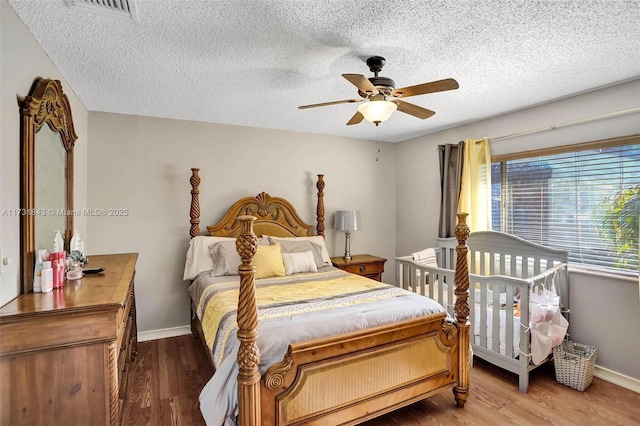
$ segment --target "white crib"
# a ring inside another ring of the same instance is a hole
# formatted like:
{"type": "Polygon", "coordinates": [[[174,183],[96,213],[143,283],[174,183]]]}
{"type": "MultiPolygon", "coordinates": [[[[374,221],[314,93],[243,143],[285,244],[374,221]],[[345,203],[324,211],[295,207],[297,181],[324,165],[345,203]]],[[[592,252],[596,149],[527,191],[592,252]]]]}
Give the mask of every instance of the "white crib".
{"type": "MultiPolygon", "coordinates": [[[[493,231],[471,233],[468,242],[470,257],[470,306],[476,310],[470,313],[472,350],[474,355],[506,370],[518,374],[520,391],[527,393],[530,371],[545,362],[535,365],[530,361],[531,347],[529,326],[530,310],[530,291],[533,286],[542,285],[549,290],[553,282],[559,295],[563,315],[568,319],[569,312],[568,271],[567,267],[568,251],[548,248],[511,235],[493,231]],[[513,303],[517,295],[520,303],[513,303]],[[500,305],[500,309],[492,308],[500,305]]],[[[412,256],[396,257],[396,285],[426,296],[438,301],[452,314],[455,299],[453,282],[455,265],[455,238],[438,240],[439,247],[435,248],[438,267],[422,265],[414,261],[412,256]]]]}

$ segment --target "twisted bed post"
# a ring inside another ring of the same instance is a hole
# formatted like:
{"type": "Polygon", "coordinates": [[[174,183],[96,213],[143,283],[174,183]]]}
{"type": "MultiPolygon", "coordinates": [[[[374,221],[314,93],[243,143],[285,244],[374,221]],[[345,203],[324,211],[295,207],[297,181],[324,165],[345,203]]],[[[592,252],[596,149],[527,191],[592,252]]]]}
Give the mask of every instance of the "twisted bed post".
{"type": "MultiPolygon", "coordinates": [[[[190,239],[200,235],[200,230],[199,226],[200,220],[199,191],[199,187],[201,180],[198,174],[200,168],[191,168],[192,174],[189,180],[192,188],[191,191],[190,220],[190,239]]],[[[195,338],[199,338],[198,326],[196,317],[193,312],[193,308],[190,304],[191,316],[191,328],[192,334],[195,338]]]]}
{"type": "Polygon", "coordinates": [[[199,186],[201,181],[198,173],[200,168],[191,168],[192,174],[190,179],[190,183],[192,187],[191,194],[190,221],[190,238],[200,235],[200,230],[199,226],[200,220],[199,192],[199,186]]]}
{"type": "Polygon", "coordinates": [[[456,267],[454,279],[456,300],[454,308],[458,330],[459,360],[458,359],[459,371],[459,384],[452,389],[458,406],[463,407],[469,395],[470,344],[470,326],[469,319],[470,309],[468,300],[469,296],[469,288],[470,282],[469,278],[467,254],[468,250],[467,241],[470,234],[470,228],[466,223],[467,213],[457,213],[458,221],[454,231],[458,244],[456,248],[457,257],[456,262],[456,267]]]}
{"type": "Polygon", "coordinates": [[[257,250],[258,244],[257,238],[253,231],[253,222],[257,219],[253,216],[246,215],[237,217],[242,227],[241,233],[236,240],[236,248],[242,262],[238,269],[240,280],[239,298],[237,314],[238,330],[237,335],[240,342],[237,358],[239,367],[238,384],[239,426],[259,426],[261,417],[260,402],[260,374],[258,368],[260,356],[256,341],[257,337],[258,315],[254,283],[255,267],[253,263],[253,258],[257,250]]]}
{"type": "Polygon", "coordinates": [[[324,175],[318,173],[316,186],[318,190],[317,197],[317,225],[316,227],[317,235],[325,237],[324,236],[325,227],[324,223],[325,211],[323,198],[324,196],[323,190],[325,186],[324,179],[323,181],[324,175]]]}

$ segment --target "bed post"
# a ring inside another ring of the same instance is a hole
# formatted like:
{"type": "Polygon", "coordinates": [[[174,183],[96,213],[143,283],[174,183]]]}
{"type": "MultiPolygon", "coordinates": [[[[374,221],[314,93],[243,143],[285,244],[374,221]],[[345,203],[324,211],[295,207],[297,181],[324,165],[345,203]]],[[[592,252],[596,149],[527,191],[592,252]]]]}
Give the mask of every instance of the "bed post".
{"type": "Polygon", "coordinates": [[[192,174],[190,179],[190,183],[192,187],[191,193],[190,222],[190,238],[200,235],[200,230],[199,226],[200,220],[199,192],[199,186],[201,181],[198,173],[200,168],[191,168],[192,174]]]}
{"type": "Polygon", "coordinates": [[[317,235],[325,237],[324,236],[325,227],[324,222],[325,212],[323,199],[324,195],[323,190],[325,186],[324,179],[323,181],[324,175],[322,174],[317,175],[318,179],[316,185],[318,190],[317,199],[317,225],[316,229],[317,231],[317,235]]]}
{"type": "Polygon", "coordinates": [[[468,252],[467,240],[470,234],[470,229],[466,223],[467,213],[457,213],[458,222],[454,232],[458,243],[456,250],[457,256],[455,274],[454,278],[456,302],[454,307],[459,336],[458,346],[459,348],[459,377],[458,386],[453,387],[453,391],[458,407],[463,407],[469,395],[470,341],[470,326],[469,319],[470,309],[468,301],[470,280],[469,279],[467,254],[468,252]]]}
{"type": "Polygon", "coordinates": [[[261,418],[260,401],[260,374],[258,368],[260,356],[256,342],[257,336],[258,316],[254,283],[255,267],[253,263],[253,258],[257,250],[258,242],[257,238],[253,231],[254,216],[245,215],[237,217],[242,227],[242,231],[236,241],[236,248],[242,262],[238,269],[240,280],[239,298],[237,314],[238,330],[237,335],[240,342],[237,359],[239,367],[238,386],[239,426],[259,426],[261,418]]]}
{"type": "MultiPolygon", "coordinates": [[[[199,226],[200,218],[199,193],[200,178],[198,174],[199,168],[191,168],[192,174],[190,178],[191,190],[190,222],[190,238],[200,235],[200,230],[199,226]]],[[[194,338],[199,338],[199,335],[196,316],[194,315],[193,308],[190,303],[191,317],[191,330],[194,338]]]]}

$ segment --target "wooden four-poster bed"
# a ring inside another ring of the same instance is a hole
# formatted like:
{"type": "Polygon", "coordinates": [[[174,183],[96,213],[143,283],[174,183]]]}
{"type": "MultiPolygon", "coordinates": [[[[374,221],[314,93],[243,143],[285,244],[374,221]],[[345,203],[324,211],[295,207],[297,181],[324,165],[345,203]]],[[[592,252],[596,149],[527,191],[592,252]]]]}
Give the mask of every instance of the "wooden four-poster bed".
{"type": "MultiPolygon", "coordinates": [[[[322,425],[356,424],[452,388],[457,407],[463,407],[469,395],[469,373],[470,361],[467,251],[466,242],[470,230],[465,223],[466,214],[460,215],[456,233],[458,241],[457,254],[455,318],[451,318],[443,311],[357,330],[289,343],[280,361],[273,364],[261,375],[259,369],[258,327],[266,313],[256,288],[258,282],[268,281],[255,279],[254,257],[259,247],[257,237],[308,237],[314,235],[324,237],[324,176],[318,174],[316,224],[315,228],[301,220],[292,204],[285,199],[273,197],[263,192],[254,197],[243,198],[232,205],[219,223],[207,227],[209,235],[228,239],[235,238],[235,244],[241,263],[237,271],[239,278],[234,290],[237,295],[237,372],[238,424],[242,426],[315,424],[322,425]]],[[[193,167],[191,179],[190,237],[200,239],[199,169],[193,167]]],[[[192,328],[194,335],[202,340],[215,369],[220,366],[214,362],[216,355],[207,342],[207,322],[200,317],[199,302],[191,291],[193,312],[192,328]]],[[[379,291],[403,291],[359,276],[368,286],[383,286],[379,291]]],[[[347,274],[338,279],[352,279],[353,275],[328,266],[329,274],[347,274]]],[[[259,285],[258,292],[266,291],[259,285]]]]}

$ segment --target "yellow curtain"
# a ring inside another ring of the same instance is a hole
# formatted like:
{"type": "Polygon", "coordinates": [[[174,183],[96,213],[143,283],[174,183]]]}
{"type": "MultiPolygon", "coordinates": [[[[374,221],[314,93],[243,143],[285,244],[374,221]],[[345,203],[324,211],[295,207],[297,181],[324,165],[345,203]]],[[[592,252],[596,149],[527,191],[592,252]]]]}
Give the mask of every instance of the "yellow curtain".
{"type": "Polygon", "coordinates": [[[469,214],[468,223],[472,232],[491,230],[491,157],[488,139],[465,139],[464,156],[462,174],[461,191],[458,206],[458,212],[465,212],[469,214]]]}

